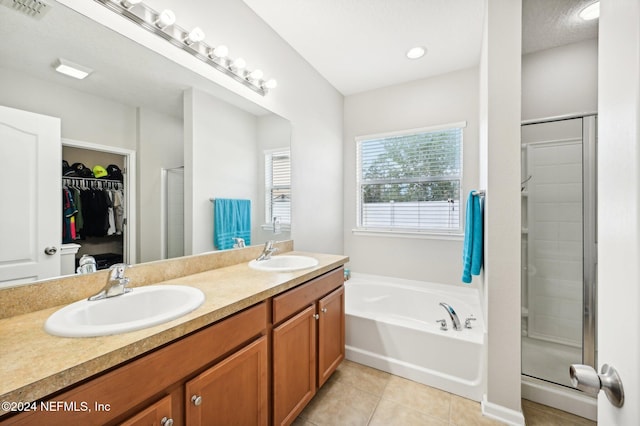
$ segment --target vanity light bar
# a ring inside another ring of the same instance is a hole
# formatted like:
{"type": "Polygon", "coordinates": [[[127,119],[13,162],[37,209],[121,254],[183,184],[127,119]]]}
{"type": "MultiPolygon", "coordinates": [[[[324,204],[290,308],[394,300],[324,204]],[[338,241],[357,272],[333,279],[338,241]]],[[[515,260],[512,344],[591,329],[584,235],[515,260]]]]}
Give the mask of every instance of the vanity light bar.
{"type": "Polygon", "coordinates": [[[278,85],[275,79],[264,79],[262,70],[247,70],[245,61],[241,58],[231,59],[227,57],[228,51],[227,47],[222,45],[213,48],[204,42],[204,33],[198,28],[188,31],[175,24],[175,17],[172,11],[168,10],[158,12],[147,6],[139,0],[94,0],[97,2],[153,33],[159,36],[223,73],[263,96],[267,94],[269,90],[274,88],[278,85]]]}

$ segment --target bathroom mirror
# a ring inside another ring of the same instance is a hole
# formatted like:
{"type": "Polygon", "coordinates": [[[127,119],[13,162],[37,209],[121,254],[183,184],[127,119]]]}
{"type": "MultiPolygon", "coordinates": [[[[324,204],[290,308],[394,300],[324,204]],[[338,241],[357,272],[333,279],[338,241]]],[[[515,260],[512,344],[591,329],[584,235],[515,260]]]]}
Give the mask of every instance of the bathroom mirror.
{"type": "MultiPolygon", "coordinates": [[[[252,246],[268,239],[290,239],[288,228],[283,225],[281,234],[274,236],[266,224],[264,154],[274,149],[289,149],[291,128],[288,121],[168,59],[56,2],[51,2],[42,17],[34,18],[15,9],[9,0],[0,0],[0,105],[61,118],[62,138],[135,151],[136,158],[136,215],[128,219],[135,222],[135,259],[139,262],[157,260],[167,256],[159,241],[163,217],[162,171],[184,167],[185,211],[184,223],[191,223],[190,237],[185,236],[185,254],[194,254],[213,250],[212,233],[213,209],[210,198],[250,198],[252,202],[252,246]],[[217,117],[235,117],[225,121],[223,131],[212,130],[206,137],[211,147],[206,151],[199,151],[204,141],[185,146],[185,129],[200,125],[203,121],[215,123],[217,117]],[[92,69],[88,79],[78,80],[54,72],[53,64],[59,57],[92,69]],[[219,163],[205,172],[186,156],[219,163]],[[237,135],[242,135],[243,152],[238,150],[237,135]],[[202,108],[195,113],[194,109],[203,104],[202,108]]],[[[61,181],[61,175],[50,177],[61,181]]]]}

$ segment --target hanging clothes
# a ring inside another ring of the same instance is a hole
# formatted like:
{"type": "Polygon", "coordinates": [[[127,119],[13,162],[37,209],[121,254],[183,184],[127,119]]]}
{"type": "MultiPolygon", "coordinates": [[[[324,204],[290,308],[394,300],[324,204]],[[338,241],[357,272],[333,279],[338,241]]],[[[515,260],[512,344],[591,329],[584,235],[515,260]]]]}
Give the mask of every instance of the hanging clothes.
{"type": "Polygon", "coordinates": [[[75,216],[78,211],[75,205],[72,193],[67,187],[63,187],[63,234],[62,239],[63,243],[73,242],[77,237],[75,220],[75,216]]]}

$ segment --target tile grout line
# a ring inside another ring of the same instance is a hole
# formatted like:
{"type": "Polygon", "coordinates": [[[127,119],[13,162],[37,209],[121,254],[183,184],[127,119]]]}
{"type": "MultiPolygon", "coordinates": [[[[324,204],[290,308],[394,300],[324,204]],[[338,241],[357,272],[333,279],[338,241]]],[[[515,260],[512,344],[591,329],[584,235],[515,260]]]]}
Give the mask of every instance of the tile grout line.
{"type": "Polygon", "coordinates": [[[382,399],[385,391],[389,384],[390,379],[389,381],[388,379],[384,387],[381,392],[375,405],[366,423],[366,426],[369,426],[382,399]]]}

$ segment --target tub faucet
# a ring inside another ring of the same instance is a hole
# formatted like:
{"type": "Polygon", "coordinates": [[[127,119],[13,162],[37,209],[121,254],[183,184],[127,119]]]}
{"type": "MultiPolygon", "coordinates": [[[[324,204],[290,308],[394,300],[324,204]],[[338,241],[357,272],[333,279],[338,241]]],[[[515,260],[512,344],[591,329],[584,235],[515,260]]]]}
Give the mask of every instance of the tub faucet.
{"type": "Polygon", "coordinates": [[[109,277],[105,286],[100,292],[88,298],[88,300],[93,301],[118,296],[132,291],[132,289],[127,287],[129,283],[130,279],[124,276],[125,269],[128,265],[121,263],[110,266],[110,272],[109,277]]]}
{"type": "Polygon", "coordinates": [[[458,331],[462,330],[462,327],[459,319],[454,309],[449,305],[446,303],[442,302],[438,304],[444,307],[448,314],[449,314],[454,330],[458,330],[458,331]]]}
{"type": "Polygon", "coordinates": [[[277,248],[273,247],[274,243],[274,240],[270,240],[265,243],[265,245],[263,251],[257,259],[256,257],[256,261],[268,260],[271,256],[274,253],[279,250],[277,248]]]}

